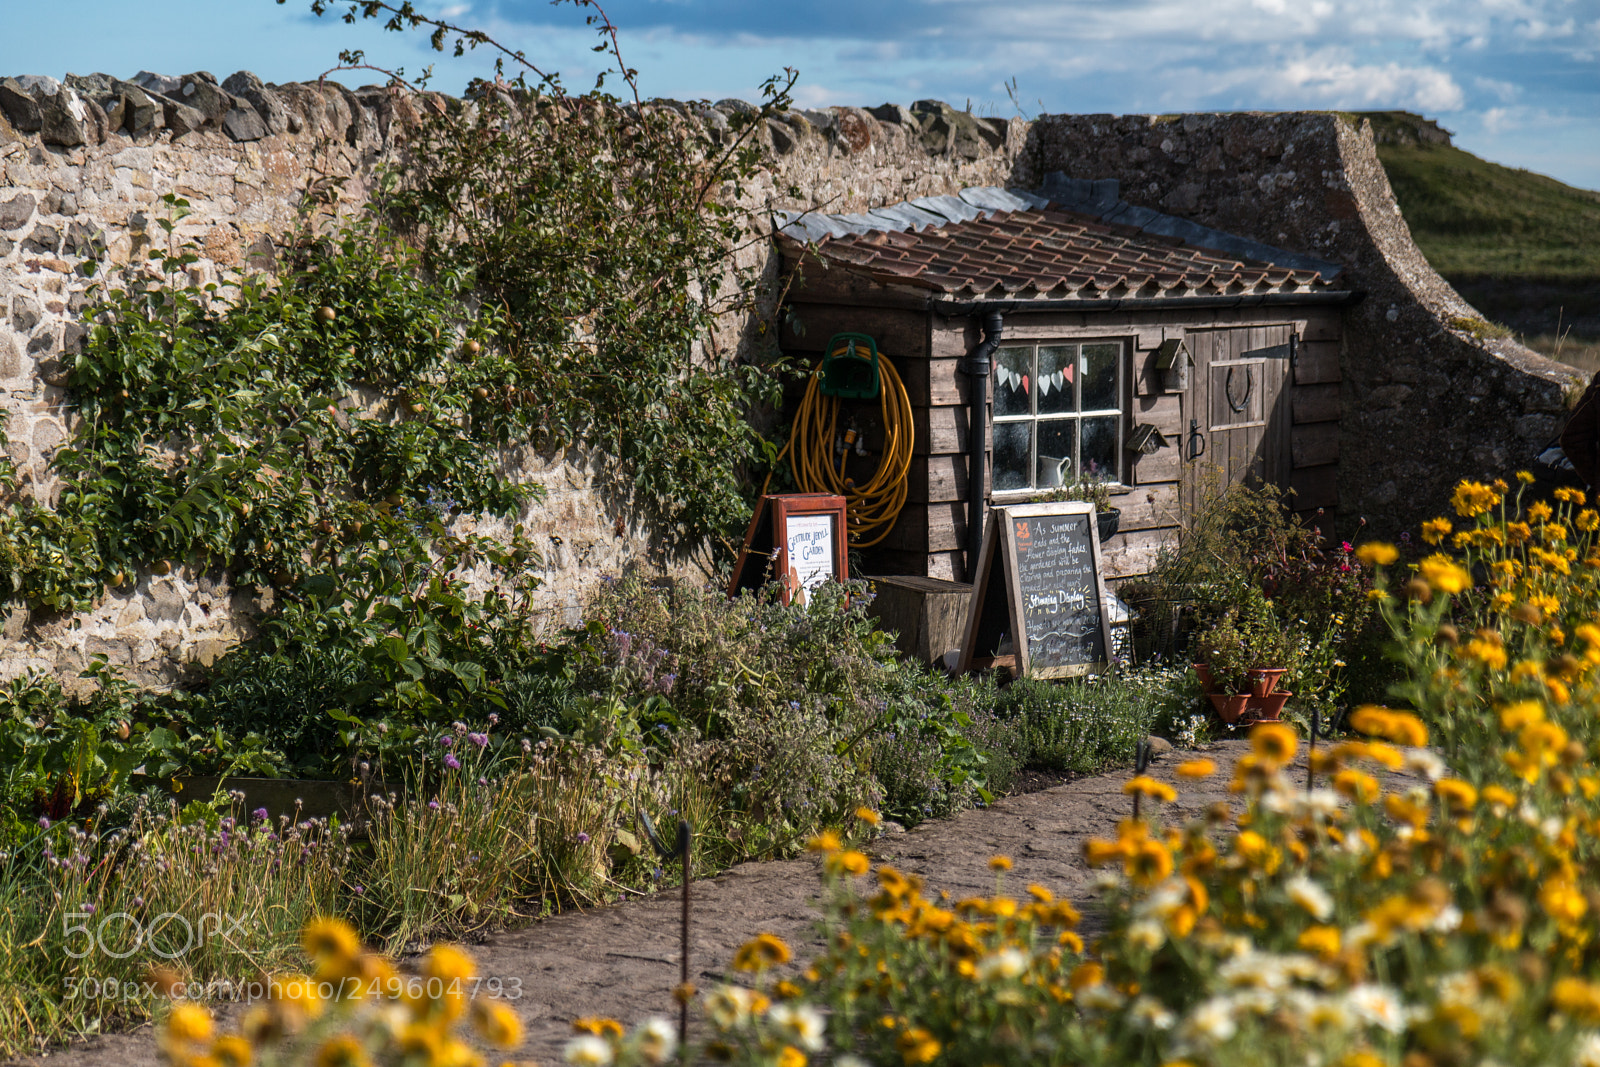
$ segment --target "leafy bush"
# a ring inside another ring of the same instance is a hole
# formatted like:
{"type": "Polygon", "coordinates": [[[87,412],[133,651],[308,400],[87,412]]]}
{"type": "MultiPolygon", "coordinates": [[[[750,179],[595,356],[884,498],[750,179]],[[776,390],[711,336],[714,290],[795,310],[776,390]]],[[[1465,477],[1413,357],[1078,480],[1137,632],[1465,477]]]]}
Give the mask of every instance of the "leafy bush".
{"type": "Polygon", "coordinates": [[[1020,737],[1021,759],[1026,766],[1048,770],[1087,773],[1098,771],[1114,763],[1132,761],[1135,746],[1149,735],[1155,712],[1122,675],[1115,673],[1096,678],[1053,682],[1024,678],[999,691],[995,714],[1012,720],[1020,737]]]}

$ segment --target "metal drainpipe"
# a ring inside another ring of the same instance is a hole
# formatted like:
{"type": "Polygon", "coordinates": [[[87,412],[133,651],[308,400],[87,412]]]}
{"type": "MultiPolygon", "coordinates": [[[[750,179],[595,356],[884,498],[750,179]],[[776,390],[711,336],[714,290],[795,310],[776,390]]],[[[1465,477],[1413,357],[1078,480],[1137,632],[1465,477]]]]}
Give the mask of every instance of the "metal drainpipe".
{"type": "Polygon", "coordinates": [[[968,518],[967,581],[975,583],[983,539],[987,490],[986,465],[988,417],[988,386],[991,370],[990,358],[1000,343],[1003,331],[1002,311],[991,309],[984,314],[984,337],[968,358],[965,369],[971,380],[969,387],[969,497],[968,518]]]}

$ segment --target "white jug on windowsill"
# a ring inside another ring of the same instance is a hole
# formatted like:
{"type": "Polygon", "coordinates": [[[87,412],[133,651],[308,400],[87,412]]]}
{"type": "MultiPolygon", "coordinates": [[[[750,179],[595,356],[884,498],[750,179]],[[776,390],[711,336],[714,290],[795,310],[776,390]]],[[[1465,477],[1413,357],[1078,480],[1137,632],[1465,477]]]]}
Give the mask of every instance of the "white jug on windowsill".
{"type": "Polygon", "coordinates": [[[1039,488],[1057,488],[1065,484],[1071,462],[1071,457],[1055,457],[1040,454],[1038,458],[1041,467],[1040,472],[1041,480],[1039,488]]]}

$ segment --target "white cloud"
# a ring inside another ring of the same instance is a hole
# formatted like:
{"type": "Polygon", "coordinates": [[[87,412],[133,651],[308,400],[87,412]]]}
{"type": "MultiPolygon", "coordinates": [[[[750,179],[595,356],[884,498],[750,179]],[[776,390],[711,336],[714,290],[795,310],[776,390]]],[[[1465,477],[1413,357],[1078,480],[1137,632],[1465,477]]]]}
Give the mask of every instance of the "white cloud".
{"type": "Polygon", "coordinates": [[[1249,56],[1250,62],[1223,69],[1196,66],[1167,72],[1162,81],[1161,102],[1165,108],[1179,110],[1199,105],[1234,108],[1405,109],[1434,114],[1457,112],[1465,106],[1465,93],[1449,72],[1433,66],[1362,62],[1339,49],[1307,53],[1294,50],[1282,55],[1249,56]]]}
{"type": "Polygon", "coordinates": [[[1521,92],[1520,87],[1513,83],[1479,76],[1473,78],[1473,86],[1480,91],[1494,96],[1504,103],[1509,103],[1517,99],[1521,92]]]}

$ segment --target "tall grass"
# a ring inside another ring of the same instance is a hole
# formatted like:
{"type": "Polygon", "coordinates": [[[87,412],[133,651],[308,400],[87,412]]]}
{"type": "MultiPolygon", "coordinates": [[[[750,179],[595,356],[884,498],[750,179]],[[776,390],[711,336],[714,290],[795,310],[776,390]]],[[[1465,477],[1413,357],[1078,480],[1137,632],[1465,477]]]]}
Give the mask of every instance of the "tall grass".
{"type": "Polygon", "coordinates": [[[237,794],[221,812],[212,806],[164,807],[136,800],[117,829],[97,829],[112,813],[106,810],[86,827],[41,824],[37,832],[13,845],[0,864],[0,1048],[9,1052],[147,1015],[153,996],[145,984],[153,968],[166,968],[183,979],[204,982],[280,969],[293,961],[299,930],[309,918],[338,909],[342,877],[352,858],[346,831],[318,820],[273,819],[240,811],[237,794]]]}

